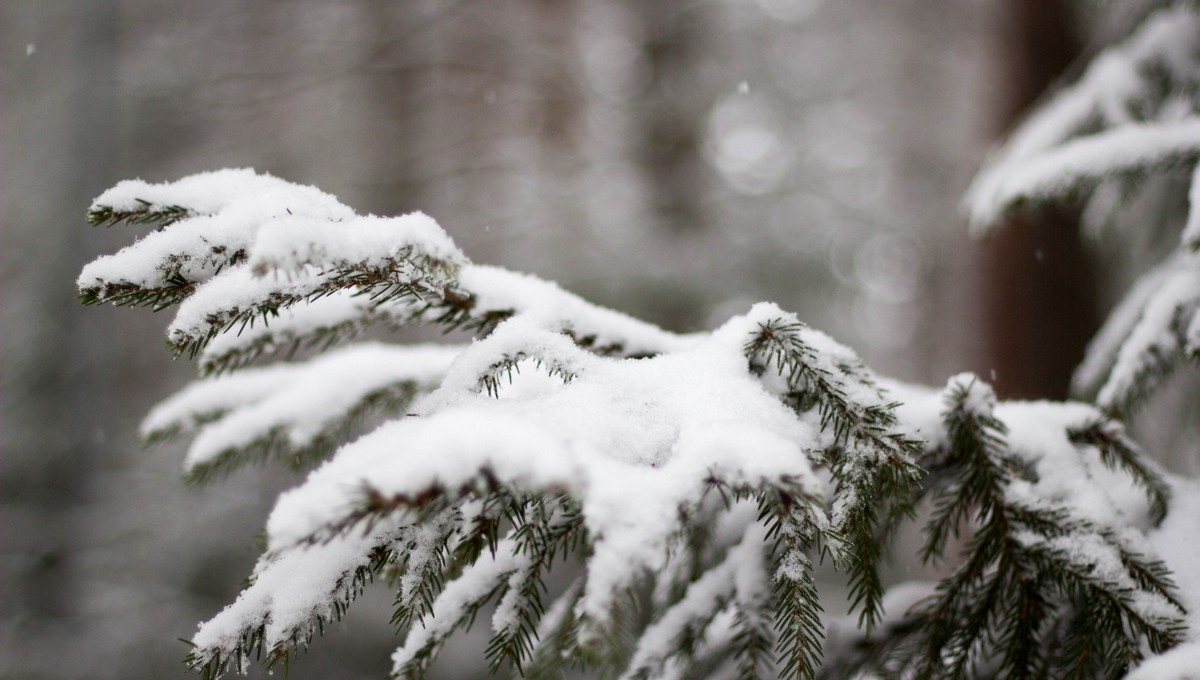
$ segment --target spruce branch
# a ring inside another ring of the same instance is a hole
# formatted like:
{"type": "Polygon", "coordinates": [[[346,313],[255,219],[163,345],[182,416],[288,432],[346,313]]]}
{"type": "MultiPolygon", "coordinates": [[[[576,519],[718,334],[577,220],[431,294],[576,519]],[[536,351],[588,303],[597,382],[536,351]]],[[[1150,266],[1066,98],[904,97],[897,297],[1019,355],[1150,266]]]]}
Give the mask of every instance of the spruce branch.
{"type": "Polygon", "coordinates": [[[185,476],[192,482],[202,482],[247,463],[278,459],[298,468],[320,459],[379,416],[403,413],[416,396],[434,389],[461,347],[436,345],[396,346],[363,342],[302,362],[253,369],[222,377],[198,381],[156,406],[142,423],[142,439],[149,443],[184,435],[195,435],[185,462],[185,476]]]}
{"type": "MultiPolygon", "coordinates": [[[[1183,611],[1161,562],[1141,555],[1121,535],[1076,514],[1070,507],[1042,499],[1025,498],[1027,478],[1036,474],[1007,451],[1004,425],[992,413],[994,398],[989,389],[971,378],[955,378],[946,394],[944,420],[948,436],[942,463],[955,480],[936,497],[921,556],[927,561],[944,557],[948,540],[969,523],[973,531],[963,551],[964,561],[938,587],[934,598],[916,613],[922,623],[915,633],[923,650],[916,666],[918,677],[973,677],[982,662],[995,662],[1001,677],[1035,677],[1039,668],[1053,667],[1081,678],[1124,671],[1141,658],[1140,639],[1154,650],[1164,649],[1181,639],[1183,611]],[[1055,621],[1067,613],[1091,607],[1099,600],[1103,604],[1086,613],[1087,620],[1055,621]],[[1063,659],[1056,657],[1046,642],[1053,638],[1075,651],[1063,659]]],[[[1077,437],[1099,447],[1113,447],[1117,432],[1102,435],[1087,425],[1077,437]]],[[[1109,457],[1124,455],[1110,450],[1109,457]]]]}
{"type": "Polygon", "coordinates": [[[362,544],[362,550],[340,551],[338,546],[313,547],[321,554],[309,569],[327,568],[324,563],[331,559],[340,573],[323,596],[308,603],[308,614],[295,621],[295,613],[289,612],[289,622],[281,629],[281,621],[273,620],[270,608],[245,615],[242,610],[252,611],[249,599],[272,601],[274,589],[290,585],[278,583],[273,570],[303,569],[311,549],[302,547],[296,551],[279,555],[260,563],[256,579],[251,582],[241,600],[201,628],[185,661],[189,668],[198,671],[204,680],[214,680],[230,672],[244,673],[250,661],[255,661],[270,669],[282,665],[285,669],[296,652],[306,649],[316,636],[323,633],[326,624],[341,619],[370,582],[397,559],[397,541],[403,540],[405,529],[382,528],[370,535],[353,542],[352,548],[362,544]]]}
{"type": "Polygon", "coordinates": [[[697,641],[702,639],[704,630],[731,600],[735,591],[735,573],[744,550],[761,550],[761,536],[748,530],[746,539],[736,548],[729,551],[720,562],[705,571],[694,581],[689,584],[682,598],[663,609],[661,613],[642,633],[627,669],[620,677],[624,680],[645,680],[659,676],[665,663],[676,654],[691,655],[697,641]]]}
{"type": "Polygon", "coordinates": [[[494,559],[504,524],[508,519],[519,515],[524,499],[510,494],[504,487],[497,487],[484,494],[478,499],[463,504],[464,520],[453,545],[452,576],[456,576],[461,568],[475,563],[486,550],[489,556],[494,559]]]}
{"type": "Polygon", "coordinates": [[[263,322],[239,328],[237,333],[222,334],[212,340],[200,354],[197,362],[199,374],[206,377],[234,371],[245,367],[262,358],[282,357],[289,360],[300,350],[326,351],[357,337],[369,327],[380,326],[388,330],[397,330],[413,323],[414,317],[431,302],[394,301],[389,303],[378,303],[353,290],[342,290],[289,308],[286,313],[263,322]]]}
{"type": "Polygon", "coordinates": [[[523,667],[524,677],[534,678],[557,677],[565,667],[575,667],[579,665],[579,647],[577,638],[578,622],[575,610],[584,589],[586,572],[574,580],[567,588],[547,609],[539,624],[530,658],[523,667]]]}
{"type": "Polygon", "coordinates": [[[921,442],[900,430],[894,412],[896,404],[885,401],[883,393],[857,358],[843,348],[821,351],[832,342],[793,320],[780,319],[762,324],[744,348],[749,359],[766,370],[772,366],[787,384],[786,400],[802,415],[815,410],[821,429],[832,433],[832,442],[825,453],[836,483],[831,529],[848,542],[847,550],[836,554],[854,557],[842,560],[850,572],[851,606],[860,610],[860,622],[868,631],[880,620],[883,588],[878,569],[883,553],[881,534],[899,518],[911,514],[912,485],[922,473],[914,461],[923,451],[921,442]]]}
{"type": "Polygon", "coordinates": [[[478,390],[491,396],[498,397],[505,381],[511,384],[513,380],[513,374],[520,374],[520,364],[527,360],[531,361],[536,367],[551,376],[559,379],[566,383],[571,382],[576,376],[577,367],[550,357],[544,357],[520,351],[512,354],[506,354],[500,359],[489,366],[479,378],[477,385],[478,390]]]}
{"type": "Polygon", "coordinates": [[[415,619],[419,619],[432,615],[433,601],[443,588],[451,536],[460,529],[461,511],[456,505],[442,511],[425,522],[417,524],[407,537],[403,559],[400,563],[396,579],[398,586],[394,601],[391,622],[397,629],[409,627],[415,619]]]}
{"type": "Polygon", "coordinates": [[[743,602],[735,600],[735,616],[734,625],[736,632],[732,645],[737,663],[737,678],[747,680],[771,677],[773,664],[772,652],[775,647],[773,622],[766,602],[743,602]]]}
{"type": "Polygon", "coordinates": [[[214,279],[183,302],[168,335],[168,346],[176,356],[186,354],[192,359],[219,334],[251,327],[255,322],[268,323],[288,307],[322,298],[342,290],[353,290],[380,304],[398,300],[417,301],[440,297],[451,282],[455,266],[450,262],[423,254],[406,247],[397,255],[384,258],[382,263],[368,261],[348,263],[316,273],[306,272],[294,275],[275,273],[254,274],[252,269],[234,268],[237,276],[214,279]]]}
{"type": "Polygon", "coordinates": [[[499,545],[494,559],[478,561],[464,568],[460,576],[447,584],[435,600],[431,608],[433,613],[421,618],[420,625],[411,627],[403,646],[393,656],[393,678],[420,678],[447,638],[456,630],[463,627],[469,628],[482,607],[503,589],[510,576],[526,565],[526,559],[519,555],[511,539],[506,537],[499,545]]]}
{"type": "Polygon", "coordinates": [[[507,663],[523,676],[525,662],[530,659],[537,643],[537,632],[544,613],[542,599],[546,592],[544,577],[558,556],[577,552],[584,541],[583,514],[567,496],[550,497],[542,496],[527,502],[512,534],[517,551],[526,557],[527,563],[510,577],[493,619],[494,633],[485,652],[492,673],[507,663]]]}
{"type": "Polygon", "coordinates": [[[180,220],[196,215],[196,213],[185,207],[177,205],[158,205],[140,198],[134,198],[137,207],[129,209],[116,208],[110,205],[93,205],[88,210],[86,220],[89,225],[109,227],[124,222],[137,225],[151,224],[160,229],[180,220]]]}
{"type": "Polygon", "coordinates": [[[1160,473],[1147,461],[1131,439],[1126,434],[1122,425],[1118,421],[1098,419],[1081,427],[1071,429],[1068,433],[1069,438],[1074,444],[1094,446],[1105,465],[1111,469],[1124,471],[1144,490],[1150,503],[1150,514],[1155,524],[1161,523],[1167,512],[1170,498],[1170,490],[1160,473]]]}
{"type": "MultiPolygon", "coordinates": [[[[1066,200],[1107,179],[1136,174],[1145,174],[1193,159],[1197,148],[1196,117],[1179,118],[1178,102],[1173,93],[1193,93],[1198,89],[1194,58],[1179,56],[1192,53],[1200,19],[1186,1],[1151,14],[1125,42],[1108,48],[1091,63],[1078,81],[1060,89],[1052,98],[1035,109],[977,175],[964,200],[977,234],[999,223],[1003,214],[1017,206],[1048,200],[1066,200]]],[[[1193,115],[1197,109],[1194,103],[1187,107],[1193,115]]]]}
{"type": "MultiPolygon", "coordinates": [[[[274,426],[245,443],[229,446],[185,469],[184,480],[190,484],[202,485],[229,474],[246,465],[260,464],[272,460],[282,461],[292,470],[302,470],[324,459],[354,434],[362,432],[363,426],[372,416],[402,414],[419,392],[426,388],[412,381],[404,380],[367,393],[339,414],[339,418],[331,419],[328,424],[298,443],[286,423],[274,426]]],[[[160,440],[155,433],[150,433],[148,443],[160,440]]]]}
{"type": "Polygon", "coordinates": [[[977,229],[983,229],[1011,213],[1050,203],[1075,203],[1102,182],[1161,173],[1176,168],[1190,168],[1200,157],[1200,118],[1193,117],[1177,121],[1119,124],[1093,134],[1078,137],[1007,167],[1002,166],[988,174],[982,174],[972,190],[972,219],[977,229]]]}

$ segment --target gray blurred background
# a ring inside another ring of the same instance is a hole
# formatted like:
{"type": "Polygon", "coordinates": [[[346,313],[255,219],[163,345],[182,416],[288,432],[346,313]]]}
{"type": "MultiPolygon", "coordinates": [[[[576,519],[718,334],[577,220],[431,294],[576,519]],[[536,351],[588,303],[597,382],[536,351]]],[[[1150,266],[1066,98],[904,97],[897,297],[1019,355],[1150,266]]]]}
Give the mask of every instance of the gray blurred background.
{"type": "MultiPolygon", "coordinates": [[[[202,170],[247,166],[329,191],[362,213],[395,214],[420,209],[435,217],[473,259],[539,274],[591,299],[684,332],[712,327],[758,300],[771,299],[856,349],[878,371],[902,379],[941,385],[951,373],[974,369],[1010,396],[1060,397],[1084,342],[1132,268],[1084,254],[1067,212],[1025,221],[987,244],[969,244],[956,204],[988,147],[1053,82],[1156,3],[1089,3],[1041,0],[748,0],[279,1],[7,0],[0,4],[0,678],[182,678],[183,637],[233,598],[256,558],[255,539],[275,494],[297,480],[277,468],[252,470],[196,490],[179,481],[180,446],[142,451],[134,437],[141,414],[193,375],[161,349],[167,317],[139,310],[82,308],[74,302],[74,279],[84,262],[129,243],[139,228],[89,229],[82,218],[93,196],[122,179],[168,180],[202,170]]],[[[378,588],[291,669],[295,678],[384,678],[396,640],[387,625],[389,595],[378,588]]],[[[470,638],[447,649],[443,677],[463,677],[484,667],[470,638]]]]}

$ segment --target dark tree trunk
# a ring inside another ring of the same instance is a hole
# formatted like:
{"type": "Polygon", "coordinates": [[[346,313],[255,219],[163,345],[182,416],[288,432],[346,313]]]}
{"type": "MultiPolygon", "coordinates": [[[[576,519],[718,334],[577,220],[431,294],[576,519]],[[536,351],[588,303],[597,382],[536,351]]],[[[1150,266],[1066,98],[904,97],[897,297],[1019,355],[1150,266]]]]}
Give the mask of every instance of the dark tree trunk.
{"type": "Polygon", "coordinates": [[[689,9],[684,2],[632,2],[645,36],[642,53],[648,64],[651,81],[640,104],[638,159],[648,179],[654,211],[659,223],[673,233],[686,234],[704,230],[705,222],[702,201],[705,171],[701,153],[704,106],[695,101],[695,67],[705,43],[705,29],[701,12],[689,9]]]}
{"type": "MultiPolygon", "coordinates": [[[[1013,219],[985,243],[980,259],[985,313],[985,365],[995,372],[991,378],[1000,396],[1012,398],[1062,398],[1067,395],[1071,373],[1083,355],[1084,346],[1098,326],[1095,273],[1079,237],[1078,216],[1073,209],[1053,209],[1013,219]]],[[[1067,3],[1060,0],[1000,0],[992,6],[995,45],[991,73],[986,82],[992,87],[990,132],[998,137],[1009,131],[1039,97],[1062,76],[1080,52],[1067,3]]]]}

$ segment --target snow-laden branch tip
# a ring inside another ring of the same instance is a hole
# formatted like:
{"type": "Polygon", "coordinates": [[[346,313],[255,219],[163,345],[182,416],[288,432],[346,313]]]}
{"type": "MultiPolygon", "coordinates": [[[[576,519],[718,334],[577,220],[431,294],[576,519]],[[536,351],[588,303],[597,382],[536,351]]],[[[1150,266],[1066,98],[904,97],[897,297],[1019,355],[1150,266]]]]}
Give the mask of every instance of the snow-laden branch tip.
{"type": "Polygon", "coordinates": [[[1181,120],[1163,101],[1151,107],[1159,90],[1188,90],[1196,87],[1200,66],[1200,15],[1187,2],[1153,13],[1129,39],[1098,54],[1078,81],[1058,91],[1048,102],[1036,108],[998,150],[994,151],[968,192],[963,204],[976,234],[988,231],[1006,211],[1021,203],[1060,197],[1105,179],[1163,162],[1184,161],[1195,158],[1197,133],[1193,121],[1181,120]]]}
{"type": "Polygon", "coordinates": [[[1063,199],[1098,182],[1167,165],[1194,163],[1200,156],[1200,117],[1178,121],[1150,124],[1133,123],[1113,127],[1101,132],[1067,141],[1061,145],[1017,161],[1001,162],[983,171],[971,186],[966,199],[973,231],[982,233],[999,221],[1006,212],[1021,204],[1063,199]]]}

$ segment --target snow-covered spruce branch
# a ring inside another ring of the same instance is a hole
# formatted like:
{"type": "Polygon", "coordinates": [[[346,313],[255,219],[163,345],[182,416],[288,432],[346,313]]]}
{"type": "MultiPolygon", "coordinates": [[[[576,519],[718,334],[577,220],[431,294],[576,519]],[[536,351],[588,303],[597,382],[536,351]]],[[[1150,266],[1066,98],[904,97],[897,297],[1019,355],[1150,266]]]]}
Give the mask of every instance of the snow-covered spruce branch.
{"type": "MultiPolygon", "coordinates": [[[[757,456],[764,467],[756,471],[753,459],[736,463],[727,457],[737,442],[726,438],[738,431],[756,441],[754,420],[762,417],[799,426],[780,403],[761,392],[731,331],[723,335],[728,370],[751,390],[734,401],[752,422],[712,432],[716,439],[701,436],[680,452],[670,438],[676,429],[686,433],[722,420],[718,394],[702,394],[683,388],[681,379],[703,379],[714,362],[670,355],[630,364],[589,355],[563,335],[548,334],[514,318],[466,351],[451,370],[442,386],[415,409],[436,408],[428,417],[393,424],[409,447],[440,443],[444,449],[437,459],[413,449],[414,458],[439,467],[425,476],[412,469],[388,483],[388,475],[372,476],[369,490],[323,506],[352,509],[308,524],[277,545],[281,548],[332,529],[336,533],[369,519],[421,507],[439,498],[451,504],[503,489],[541,489],[579,494],[591,534],[602,537],[593,543],[588,593],[594,605],[580,608],[595,626],[608,626],[612,599],[630,585],[639,565],[652,569],[679,531],[678,508],[696,504],[713,484],[768,500],[773,531],[787,544],[780,554],[799,551],[816,536],[801,536],[819,524],[812,501],[820,495],[801,448],[777,449],[783,442],[763,431],[759,445],[768,457],[757,456]],[[501,365],[491,356],[511,357],[516,346],[528,356],[569,365],[576,380],[543,398],[514,405],[485,396],[494,380],[479,380],[501,365]],[[611,453],[577,451],[597,439],[633,458],[613,461],[611,453]],[[575,444],[567,446],[549,441],[550,448],[530,450],[532,432],[575,444]],[[512,450],[503,444],[514,439],[488,430],[494,426],[522,433],[512,450]],[[634,394],[652,403],[633,412],[626,411],[634,394]],[[649,497],[638,504],[629,499],[630,490],[642,488],[649,497]],[[513,416],[496,420],[482,415],[500,407],[513,416]],[[545,414],[535,424],[519,414],[528,410],[545,414]],[[666,428],[645,419],[647,415],[665,420],[666,428]],[[796,517],[803,507],[811,515],[801,522],[796,517]],[[600,561],[613,565],[611,572],[594,566],[600,561]],[[421,435],[425,427],[436,427],[437,434],[421,435]],[[611,526],[597,519],[611,513],[611,526]],[[685,421],[672,427],[673,414],[685,421]],[[460,448],[465,460],[451,454],[460,448]],[[648,464],[660,459],[661,470],[648,464]],[[757,400],[762,409],[749,408],[757,400]]],[[[369,450],[373,437],[385,441],[380,431],[356,442],[294,493],[342,493],[348,486],[336,475],[320,480],[354,449],[369,450]]],[[[295,517],[285,497],[272,518],[295,517]]],[[[810,660],[818,639],[809,631],[803,640],[810,660]]],[[[792,580],[803,556],[788,558],[792,580]]],[[[312,508],[301,496],[293,502],[312,508]]],[[[815,596],[804,603],[815,609],[815,596]]],[[[275,530],[273,538],[290,534],[275,530]]],[[[737,389],[723,396],[737,398],[737,389]]]]}
{"type": "Polygon", "coordinates": [[[1085,394],[1094,394],[1097,403],[1114,414],[1129,414],[1135,411],[1175,369],[1186,361],[1200,362],[1200,254],[1179,253],[1143,276],[1113,313],[1089,346],[1087,356],[1076,372],[1074,382],[1076,389],[1085,394]]]}
{"type": "Polygon", "coordinates": [[[1149,517],[1154,524],[1161,523],[1168,511],[1170,496],[1169,488],[1162,474],[1148,463],[1125,433],[1123,427],[1117,422],[1102,418],[1097,418],[1067,429],[1069,441],[1076,445],[1093,447],[1106,467],[1112,470],[1120,470],[1145,492],[1149,503],[1149,517]]]}
{"type": "Polygon", "coordinates": [[[1155,13],[1124,43],[1107,49],[1095,58],[1079,81],[1057,92],[1051,100],[1034,110],[980,171],[964,199],[975,231],[987,231],[1011,210],[1025,204],[1061,199],[1106,179],[1125,174],[1151,171],[1157,167],[1194,160],[1200,141],[1194,96],[1188,101],[1186,93],[1195,92],[1200,80],[1200,15],[1193,3],[1183,2],[1155,13]]]}
{"type": "Polygon", "coordinates": [[[187,217],[194,216],[187,208],[176,205],[156,205],[147,200],[139,198],[134,200],[134,204],[116,208],[111,205],[94,205],[87,213],[87,223],[94,226],[111,226],[122,223],[141,225],[147,224],[162,228],[187,217]]]}
{"type": "Polygon", "coordinates": [[[394,329],[410,324],[427,303],[402,300],[380,302],[352,290],[342,290],[281,310],[277,316],[251,323],[232,332],[223,333],[211,339],[196,357],[198,371],[201,376],[215,375],[241,369],[264,357],[291,357],[302,350],[324,351],[355,338],[362,332],[372,326],[394,329]]]}
{"type": "Polygon", "coordinates": [[[861,622],[869,631],[880,618],[883,587],[877,570],[883,550],[887,528],[911,512],[909,499],[920,472],[915,460],[922,452],[922,442],[898,428],[894,409],[853,352],[824,335],[799,323],[791,314],[763,323],[746,345],[746,353],[766,371],[773,366],[785,383],[784,400],[802,414],[816,412],[820,429],[832,435],[823,445],[823,457],[837,479],[832,516],[832,531],[848,544],[834,552],[849,570],[853,606],[861,606],[861,622]]]}
{"type": "Polygon", "coordinates": [[[109,303],[152,306],[158,310],[178,303],[180,307],[168,332],[168,344],[177,353],[196,354],[217,334],[278,315],[281,309],[349,288],[371,296],[376,301],[440,296],[465,259],[432,219],[418,213],[390,219],[358,216],[327,194],[246,170],[202,174],[169,184],[123,183],[96,198],[92,214],[138,215],[137,208],[165,204],[184,210],[184,215],[113,255],[103,257],[85,267],[78,280],[81,301],[87,304],[109,303]]]}
{"type": "Polygon", "coordinates": [[[190,663],[210,677],[242,668],[248,658],[284,663],[380,573],[396,588],[393,621],[407,637],[394,658],[395,675],[420,676],[454,630],[469,625],[490,601],[497,605],[487,657],[492,666],[543,675],[573,663],[635,678],[737,671],[742,677],[814,677],[820,667],[825,626],[812,561],[827,553],[849,577],[855,630],[874,631],[875,653],[866,661],[837,652],[837,665],[893,669],[952,659],[967,673],[980,660],[977,642],[1021,625],[1070,642],[1092,625],[1124,656],[1104,659],[1108,667],[1132,663],[1142,640],[1157,650],[1176,639],[1179,610],[1164,571],[1109,495],[1110,477],[1145,491],[1148,517],[1162,518],[1167,492],[1115,423],[1084,405],[995,405],[996,437],[963,438],[954,413],[991,413],[982,385],[965,389],[943,418],[938,393],[880,382],[850,351],[772,304],[761,304],[710,333],[680,336],[591,304],[539,279],[471,263],[429,218],[358,218],[321,193],[241,170],[161,185],[133,184],[108,193],[112,215],[179,206],[164,228],[88,274],[89,280],[140,281],[150,288],[178,276],[191,286],[171,329],[192,328],[212,372],[234,367],[297,342],[342,340],[367,323],[435,323],[476,333],[471,346],[433,348],[349,347],[303,363],[245,370],[203,380],[155,410],[144,427],[150,437],[199,432],[189,458],[193,471],[230,466],[268,450],[288,457],[332,447],[348,420],[376,406],[404,407],[405,415],[342,447],[298,487],[280,496],[267,526],[268,549],[241,598],[197,631],[190,663]],[[922,497],[949,499],[932,526],[929,559],[946,557],[948,537],[965,522],[1004,518],[997,540],[939,586],[942,608],[917,612],[918,629],[894,625],[880,572],[890,533],[922,497]],[[1011,611],[1002,629],[988,603],[1027,592],[1055,606],[1011,611]],[[272,325],[229,334],[228,313],[274,306],[272,325]],[[1108,599],[1104,621],[1082,620],[1070,606],[1084,596],[1108,599]],[[551,569],[581,569],[565,592],[548,592],[551,569]],[[318,292],[278,304],[286,275],[318,292]],[[1059,576],[1024,590],[1008,588],[1036,568],[1059,576]],[[987,481],[987,493],[956,494],[962,479],[987,481]],[[216,263],[213,245],[243,250],[235,262],[216,263]],[[388,280],[361,275],[365,263],[384,263],[388,280]],[[1066,537],[1089,541],[1092,553],[1073,553],[1066,537]],[[648,613],[630,611],[635,598],[651,603],[648,613]],[[935,636],[952,619],[963,631],[935,636]],[[455,266],[436,267],[419,252],[455,266]],[[934,472],[923,487],[920,464],[934,472]],[[218,310],[198,323],[196,310],[218,310]]]}
{"type": "Polygon", "coordinates": [[[86,266],[78,280],[80,299],[86,304],[147,305],[159,310],[178,304],[177,317],[168,330],[168,346],[177,354],[200,355],[203,375],[244,366],[259,356],[348,340],[369,324],[431,323],[486,334],[501,321],[516,315],[537,315],[542,323],[572,335],[580,345],[602,354],[632,356],[655,354],[685,341],[654,326],[590,304],[548,282],[492,267],[472,265],[433,221],[419,213],[393,218],[358,216],[328,194],[247,170],[222,170],[167,183],[123,182],[97,198],[88,214],[97,222],[161,223],[159,230],[117,253],[86,266]]]}
{"type": "Polygon", "coordinates": [[[839,646],[834,662],[843,671],[871,669],[891,675],[968,678],[991,673],[1004,677],[1110,677],[1122,674],[1142,658],[1142,644],[1158,654],[1184,638],[1183,609],[1164,564],[1155,558],[1145,537],[1133,527],[1139,519],[1117,509],[1118,487],[1105,487],[1103,469],[1130,473],[1120,483],[1141,486],[1146,495],[1145,515],[1156,522],[1165,508],[1166,491],[1158,474],[1139,461],[1118,426],[1082,405],[996,404],[990,388],[968,374],[954,378],[943,395],[942,431],[931,438],[938,444],[923,461],[931,473],[923,490],[932,507],[921,557],[927,561],[947,559],[950,542],[969,526],[959,565],[925,597],[907,605],[907,613],[884,626],[879,637],[839,646]],[[1044,429],[1057,421],[1053,433],[1044,429]]]}
{"type": "Polygon", "coordinates": [[[274,457],[296,467],[322,459],[351,434],[359,431],[367,415],[398,415],[419,395],[435,388],[462,347],[430,345],[403,347],[369,343],[347,347],[299,364],[279,364],[197,382],[155,407],[142,423],[142,436],[146,442],[156,442],[186,434],[195,435],[185,461],[185,476],[198,483],[246,463],[274,457]]]}
{"type": "Polygon", "coordinates": [[[212,619],[202,625],[190,642],[193,648],[184,661],[206,680],[213,680],[230,672],[245,672],[248,662],[257,661],[269,668],[279,665],[286,667],[296,650],[306,648],[316,633],[323,633],[325,623],[340,619],[374,577],[398,560],[398,549],[412,541],[412,530],[392,524],[379,524],[371,531],[359,534],[344,534],[321,544],[306,546],[260,559],[251,582],[234,602],[212,619]]]}
{"type": "Polygon", "coordinates": [[[493,636],[484,654],[493,673],[507,663],[520,674],[526,662],[531,659],[537,639],[538,627],[545,614],[542,599],[547,590],[544,579],[557,558],[579,552],[583,542],[583,515],[572,500],[565,496],[553,497],[541,496],[523,505],[512,522],[515,527],[512,536],[517,551],[527,557],[526,563],[511,575],[506,585],[507,590],[497,605],[492,620],[493,636]]]}
{"type": "Polygon", "coordinates": [[[1075,198],[1096,187],[1099,183],[1136,175],[1142,176],[1176,167],[1191,168],[1200,156],[1200,117],[1189,117],[1182,120],[1152,124],[1138,123],[1122,124],[1091,135],[1071,140],[1026,159],[1003,172],[995,170],[993,175],[985,175],[972,194],[973,221],[981,225],[991,225],[1009,212],[1023,207],[1075,198]]]}

